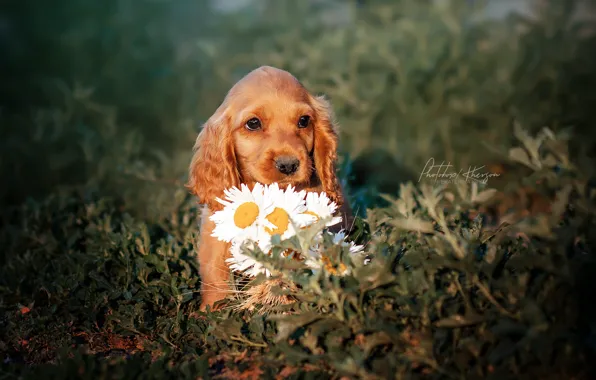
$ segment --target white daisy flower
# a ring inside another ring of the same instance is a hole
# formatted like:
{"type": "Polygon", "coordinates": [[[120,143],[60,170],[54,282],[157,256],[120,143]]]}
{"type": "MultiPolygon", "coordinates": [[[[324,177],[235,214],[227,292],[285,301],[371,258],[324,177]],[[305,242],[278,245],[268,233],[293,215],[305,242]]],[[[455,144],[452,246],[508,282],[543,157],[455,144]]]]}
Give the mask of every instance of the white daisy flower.
{"type": "MultiPolygon", "coordinates": [[[[325,226],[331,226],[340,222],[342,217],[333,217],[338,205],[331,201],[325,193],[307,193],[303,191],[298,192],[290,185],[283,191],[276,182],[268,186],[256,184],[252,191],[244,184],[239,188],[226,189],[224,199],[215,198],[224,206],[223,210],[214,213],[210,218],[216,224],[212,235],[222,241],[231,243],[230,252],[231,256],[226,260],[232,270],[253,277],[261,273],[271,277],[271,272],[254,259],[243,253],[243,247],[253,249],[258,246],[261,252],[271,253],[271,237],[278,234],[283,241],[296,235],[296,229],[305,227],[323,218],[331,220],[325,226]]],[[[343,231],[337,234],[321,231],[315,236],[310,251],[302,253],[286,251],[282,256],[305,262],[306,265],[314,269],[324,267],[329,271],[344,274],[348,270],[342,263],[338,269],[333,267],[328,257],[322,254],[320,247],[324,234],[330,234],[334,244],[349,248],[351,255],[362,251],[362,247],[345,241],[345,235],[343,231]]]]}
{"type": "Polygon", "coordinates": [[[346,236],[344,230],[342,230],[335,234],[333,240],[334,244],[340,244],[344,247],[349,247],[349,253],[353,255],[362,253],[364,249],[364,245],[357,245],[353,242],[349,242],[345,241],[346,236]]]}
{"type": "MultiPolygon", "coordinates": [[[[251,277],[255,277],[262,273],[269,277],[271,276],[271,272],[255,259],[243,253],[242,247],[244,243],[233,243],[230,249],[231,256],[226,261],[232,270],[251,277]]],[[[249,249],[255,249],[257,244],[253,241],[247,241],[245,247],[249,249]]]]}
{"type": "Polygon", "coordinates": [[[245,184],[241,184],[241,189],[234,187],[224,191],[225,199],[216,198],[217,201],[225,206],[223,210],[215,212],[210,218],[216,225],[211,236],[215,237],[222,241],[229,242],[241,242],[248,239],[256,241],[260,236],[260,229],[270,224],[265,221],[265,217],[273,211],[273,203],[271,198],[266,193],[265,189],[262,184],[257,183],[251,192],[245,184]]]}
{"type": "MultiPolygon", "coordinates": [[[[337,233],[333,233],[328,231],[326,233],[330,236],[332,236],[332,240],[334,245],[340,245],[343,247],[349,247],[349,253],[353,255],[358,254],[363,252],[364,246],[362,245],[357,245],[353,242],[349,242],[345,240],[346,236],[344,231],[342,230],[337,233]]],[[[310,251],[311,255],[316,256],[320,256],[320,245],[323,241],[323,235],[319,233],[315,238],[311,247],[310,251]]]]}
{"type": "Polygon", "coordinates": [[[305,214],[313,216],[312,223],[315,223],[321,219],[332,218],[326,225],[328,227],[335,225],[343,220],[341,217],[333,217],[333,216],[337,209],[337,204],[331,201],[325,192],[320,193],[313,192],[308,192],[306,198],[306,209],[305,214]]]}
{"type": "Polygon", "coordinates": [[[270,224],[264,228],[268,235],[263,236],[264,239],[270,240],[273,235],[280,235],[282,240],[288,239],[296,234],[295,224],[298,228],[306,225],[312,220],[312,216],[303,214],[306,210],[305,199],[306,191],[296,192],[292,186],[288,185],[285,191],[280,189],[276,182],[268,187],[267,195],[273,203],[273,210],[265,216],[265,221],[270,224]]]}
{"type": "MultiPolygon", "coordinates": [[[[319,234],[315,239],[308,253],[308,257],[305,264],[315,272],[323,267],[329,272],[334,274],[345,275],[349,273],[349,269],[342,263],[340,263],[337,269],[333,267],[331,261],[322,251],[323,235],[319,234]]],[[[352,257],[363,253],[364,246],[355,244],[354,242],[345,241],[346,236],[343,230],[334,234],[328,231],[325,233],[332,237],[332,241],[334,245],[339,245],[344,248],[349,248],[349,252],[352,257]]]]}
{"type": "MultiPolygon", "coordinates": [[[[232,270],[251,277],[255,277],[262,273],[267,277],[270,277],[272,273],[267,269],[266,269],[264,265],[253,258],[243,253],[242,248],[243,244],[246,248],[254,250],[258,245],[262,252],[268,252],[260,245],[252,241],[246,241],[245,243],[233,243],[230,249],[231,256],[226,261],[232,270]]],[[[287,250],[281,254],[282,257],[299,261],[303,261],[304,259],[299,253],[287,250]]]]}

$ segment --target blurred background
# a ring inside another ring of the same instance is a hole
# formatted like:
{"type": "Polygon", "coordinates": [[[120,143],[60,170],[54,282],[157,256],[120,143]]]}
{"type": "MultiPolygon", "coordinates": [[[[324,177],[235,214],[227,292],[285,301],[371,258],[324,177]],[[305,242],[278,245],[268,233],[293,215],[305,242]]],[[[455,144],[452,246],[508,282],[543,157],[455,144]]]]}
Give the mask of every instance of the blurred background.
{"type": "Polygon", "coordinates": [[[342,129],[340,171],[355,206],[363,209],[378,204],[378,193],[396,193],[402,181],[416,180],[427,159],[449,160],[457,167],[488,165],[502,169],[511,140],[514,120],[533,132],[544,126],[569,133],[576,160],[591,168],[595,160],[596,73],[595,16],[593,1],[473,0],[74,0],[37,1],[5,0],[0,4],[0,207],[4,208],[66,192],[85,197],[118,197],[125,207],[148,217],[164,216],[189,196],[183,186],[195,139],[201,124],[212,114],[234,82],[259,65],[271,65],[290,71],[312,91],[330,97],[342,129]]]}

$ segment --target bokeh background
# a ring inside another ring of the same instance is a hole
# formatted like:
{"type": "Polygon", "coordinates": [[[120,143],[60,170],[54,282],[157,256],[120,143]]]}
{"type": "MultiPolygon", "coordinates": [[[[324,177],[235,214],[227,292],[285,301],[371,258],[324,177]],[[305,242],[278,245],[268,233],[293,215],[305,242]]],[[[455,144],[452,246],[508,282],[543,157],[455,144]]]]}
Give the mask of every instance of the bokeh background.
{"type": "Polygon", "coordinates": [[[546,125],[556,131],[568,128],[577,159],[591,167],[594,160],[594,117],[596,101],[596,54],[593,1],[473,0],[121,0],[55,0],[51,2],[3,1],[0,13],[0,107],[0,205],[6,208],[62,192],[74,192],[83,196],[116,196],[129,208],[149,218],[166,215],[188,195],[183,186],[194,140],[202,123],[211,115],[236,80],[263,63],[291,71],[313,92],[326,94],[331,100],[342,128],[341,172],[353,202],[360,210],[378,203],[377,193],[396,193],[400,182],[417,178],[427,159],[448,160],[458,167],[503,164],[502,150],[510,145],[514,121],[533,131],[546,125]]]}

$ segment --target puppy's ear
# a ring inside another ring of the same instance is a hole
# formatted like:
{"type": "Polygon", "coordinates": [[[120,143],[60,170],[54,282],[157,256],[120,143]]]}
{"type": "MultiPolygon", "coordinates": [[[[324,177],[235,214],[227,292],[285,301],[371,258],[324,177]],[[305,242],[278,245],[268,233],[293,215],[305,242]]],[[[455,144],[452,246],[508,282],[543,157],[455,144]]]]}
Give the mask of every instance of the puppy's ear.
{"type": "Polygon", "coordinates": [[[223,206],[214,198],[218,197],[222,198],[225,189],[235,186],[240,187],[240,181],[231,132],[230,119],[223,104],[203,126],[194,146],[194,154],[189,169],[189,180],[186,187],[199,198],[199,203],[206,204],[212,210],[218,210],[223,206]]]}
{"type": "Polygon", "coordinates": [[[322,96],[312,97],[312,104],[316,114],[314,126],[314,159],[316,171],[323,188],[327,195],[340,206],[343,204],[343,197],[339,182],[336,173],[337,150],[338,140],[338,127],[334,119],[333,111],[329,102],[322,96]]]}

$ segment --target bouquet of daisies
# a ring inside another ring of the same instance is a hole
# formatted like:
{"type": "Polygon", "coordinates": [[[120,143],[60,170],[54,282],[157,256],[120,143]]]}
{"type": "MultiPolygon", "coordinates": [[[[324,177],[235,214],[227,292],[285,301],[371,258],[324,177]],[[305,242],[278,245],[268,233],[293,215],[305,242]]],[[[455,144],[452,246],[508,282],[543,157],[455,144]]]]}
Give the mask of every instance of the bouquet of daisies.
{"type": "MultiPolygon", "coordinates": [[[[310,241],[308,249],[281,254],[285,257],[291,257],[300,261],[313,270],[328,266],[330,260],[322,253],[322,244],[326,233],[334,244],[348,248],[351,254],[355,255],[363,252],[363,247],[346,241],[344,231],[334,234],[324,229],[342,222],[342,218],[334,216],[338,206],[324,193],[318,193],[301,191],[297,192],[291,185],[282,190],[276,183],[266,186],[257,183],[252,190],[243,184],[240,189],[235,187],[224,191],[225,199],[215,198],[225,207],[220,211],[215,212],[210,219],[216,224],[212,236],[231,244],[230,257],[227,261],[231,269],[253,278],[262,273],[268,277],[272,274],[262,263],[243,253],[242,247],[255,249],[257,247],[267,255],[272,249],[272,237],[278,235],[281,240],[289,239],[297,234],[300,230],[312,227],[319,221],[326,221],[310,241]]],[[[342,268],[343,273],[347,273],[347,268],[342,268]]]]}

